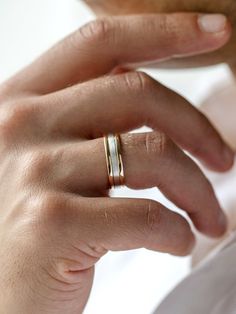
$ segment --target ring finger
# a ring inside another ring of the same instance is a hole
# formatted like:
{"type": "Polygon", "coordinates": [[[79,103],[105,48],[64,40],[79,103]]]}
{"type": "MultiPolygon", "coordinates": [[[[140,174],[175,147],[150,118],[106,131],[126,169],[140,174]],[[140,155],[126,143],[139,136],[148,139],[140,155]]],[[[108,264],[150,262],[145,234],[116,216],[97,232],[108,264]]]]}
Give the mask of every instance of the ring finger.
{"type": "MultiPolygon", "coordinates": [[[[121,135],[121,142],[125,176],[125,184],[131,188],[138,189],[157,187],[176,205],[187,212],[197,228],[200,231],[211,236],[220,236],[225,231],[226,225],[225,217],[214,193],[212,186],[195,163],[186,155],[170,140],[162,133],[154,132],[149,133],[137,134],[127,134],[121,135]]],[[[62,158],[57,159],[57,164],[58,170],[54,168],[56,172],[62,174],[58,178],[57,183],[62,190],[65,186],[71,191],[75,191],[85,196],[96,195],[96,191],[106,191],[109,187],[103,138],[101,138],[79,143],[74,143],[66,144],[58,150],[59,154],[62,158]],[[66,172],[60,171],[66,168],[66,172]]]]}

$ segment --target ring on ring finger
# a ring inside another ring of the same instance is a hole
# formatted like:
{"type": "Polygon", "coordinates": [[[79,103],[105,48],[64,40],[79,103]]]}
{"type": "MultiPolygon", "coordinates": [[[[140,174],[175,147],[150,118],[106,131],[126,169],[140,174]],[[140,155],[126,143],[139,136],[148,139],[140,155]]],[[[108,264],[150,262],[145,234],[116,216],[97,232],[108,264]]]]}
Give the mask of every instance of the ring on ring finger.
{"type": "Polygon", "coordinates": [[[111,188],[116,188],[114,187],[124,185],[125,179],[124,172],[123,159],[122,161],[121,146],[120,135],[118,134],[112,135],[114,134],[110,134],[106,136],[104,136],[104,142],[106,159],[108,175],[109,181],[111,188]]]}

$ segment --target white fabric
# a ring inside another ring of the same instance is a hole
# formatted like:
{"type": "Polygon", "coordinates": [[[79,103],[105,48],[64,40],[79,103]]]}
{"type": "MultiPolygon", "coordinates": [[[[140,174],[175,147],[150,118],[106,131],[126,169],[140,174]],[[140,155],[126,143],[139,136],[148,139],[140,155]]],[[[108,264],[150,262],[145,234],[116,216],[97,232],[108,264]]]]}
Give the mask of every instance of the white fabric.
{"type": "MultiPolygon", "coordinates": [[[[173,290],[156,310],[153,314],[168,314],[172,313],[179,314],[236,314],[236,240],[235,221],[231,221],[232,230],[223,241],[219,243],[193,271],[190,275],[173,290]]],[[[219,197],[222,203],[227,210],[231,210],[230,217],[235,218],[233,211],[236,211],[236,164],[233,170],[223,175],[208,174],[212,181],[219,197]]],[[[204,243],[206,247],[211,248],[210,241],[204,243]]],[[[203,237],[201,242],[204,242],[203,237]]]]}
{"type": "Polygon", "coordinates": [[[153,314],[168,314],[172,313],[179,314],[236,314],[236,233],[234,233],[226,242],[224,247],[219,252],[218,250],[202,264],[193,271],[191,275],[186,278],[178,287],[173,290],[157,309],[153,314]]]}

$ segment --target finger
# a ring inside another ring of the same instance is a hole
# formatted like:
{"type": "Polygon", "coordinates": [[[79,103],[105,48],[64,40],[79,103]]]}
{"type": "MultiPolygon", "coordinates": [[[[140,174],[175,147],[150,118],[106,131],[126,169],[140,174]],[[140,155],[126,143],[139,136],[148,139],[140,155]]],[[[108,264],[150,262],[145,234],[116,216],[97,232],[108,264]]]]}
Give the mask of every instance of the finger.
{"type": "Polygon", "coordinates": [[[55,129],[69,136],[92,138],[100,137],[104,134],[113,133],[122,133],[146,125],[156,130],[161,130],[166,134],[176,143],[215,170],[220,171],[228,170],[232,166],[234,158],[234,154],[230,148],[225,144],[220,136],[204,115],[192,106],[187,100],[163,86],[142,72],[132,72],[124,74],[102,78],[78,85],[50,95],[44,99],[45,107],[44,106],[45,115],[50,117],[51,122],[52,134],[56,134],[55,129]]]}
{"type": "Polygon", "coordinates": [[[73,197],[70,202],[70,209],[67,209],[67,216],[72,217],[68,225],[70,232],[77,242],[83,234],[90,249],[94,252],[87,252],[92,255],[96,252],[109,250],[114,251],[135,249],[144,247],[145,248],[157,251],[170,253],[176,255],[184,256],[190,253],[193,247],[195,242],[193,234],[186,220],[179,215],[170,211],[158,203],[150,200],[133,199],[89,198],[83,198],[73,197]]]}
{"type": "Polygon", "coordinates": [[[235,122],[236,110],[235,102],[236,90],[235,81],[233,83],[215,88],[213,92],[207,97],[201,105],[201,110],[209,119],[216,127],[220,133],[233,150],[236,151],[236,126],[235,122]],[[224,103],[224,106],[221,104],[224,103]]]}
{"type": "Polygon", "coordinates": [[[222,28],[218,28],[215,32],[204,31],[202,20],[202,16],[195,13],[180,13],[176,14],[161,14],[105,18],[94,21],[86,25],[62,41],[45,54],[20,74],[13,79],[14,89],[31,91],[37,93],[44,94],[61,89],[79,82],[88,80],[108,73],[118,66],[123,66],[127,64],[137,64],[166,59],[174,57],[192,55],[206,52],[218,49],[227,42],[231,34],[231,27],[224,16],[219,15],[222,28]]]}
{"type": "MultiPolygon", "coordinates": [[[[122,152],[125,174],[125,184],[132,189],[141,189],[157,187],[177,206],[187,212],[198,230],[210,236],[220,236],[225,232],[227,224],[226,219],[213,190],[212,186],[195,163],[186,155],[172,142],[161,133],[154,133],[134,134],[126,134],[121,136],[122,152]]],[[[92,195],[87,193],[92,193],[96,195],[95,191],[106,191],[109,187],[108,177],[103,139],[97,139],[81,144],[83,145],[73,144],[67,145],[60,149],[59,154],[64,157],[57,163],[58,170],[57,173],[61,173],[58,187],[64,190],[65,185],[72,192],[76,192],[85,196],[92,195]],[[59,169],[66,169],[66,176],[63,172],[59,169]]]]}

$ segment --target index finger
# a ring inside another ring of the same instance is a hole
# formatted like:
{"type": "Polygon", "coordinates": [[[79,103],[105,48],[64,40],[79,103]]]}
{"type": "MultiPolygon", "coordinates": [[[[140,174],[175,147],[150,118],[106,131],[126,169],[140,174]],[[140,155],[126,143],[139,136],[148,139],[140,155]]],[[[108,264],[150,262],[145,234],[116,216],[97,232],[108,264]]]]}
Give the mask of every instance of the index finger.
{"type": "Polygon", "coordinates": [[[134,66],[138,64],[181,56],[185,56],[203,53],[217,49],[224,45],[228,40],[231,34],[231,28],[229,23],[223,15],[215,15],[218,17],[221,27],[216,28],[209,31],[204,30],[202,20],[202,15],[194,13],[179,13],[177,14],[153,14],[132,16],[105,18],[94,21],[84,26],[62,41],[50,50],[30,66],[20,73],[20,81],[18,76],[13,79],[14,89],[30,91],[41,94],[46,94],[80,82],[95,78],[108,73],[117,67],[131,64],[134,66]]]}

